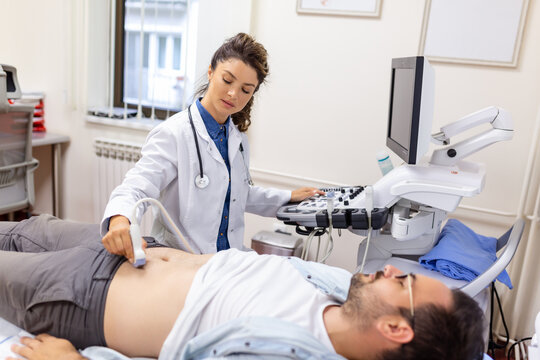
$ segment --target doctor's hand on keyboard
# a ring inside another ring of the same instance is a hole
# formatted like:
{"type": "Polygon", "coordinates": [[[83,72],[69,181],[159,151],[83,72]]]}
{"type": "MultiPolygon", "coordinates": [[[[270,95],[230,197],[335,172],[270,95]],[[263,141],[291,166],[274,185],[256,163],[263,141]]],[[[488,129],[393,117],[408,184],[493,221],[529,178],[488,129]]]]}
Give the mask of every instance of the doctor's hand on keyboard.
{"type": "Polygon", "coordinates": [[[299,202],[310,197],[317,195],[325,195],[325,193],[319,189],[318,188],[310,187],[303,187],[292,191],[291,195],[291,199],[290,202],[299,202]]]}
{"type": "MultiPolygon", "coordinates": [[[[133,264],[134,260],[134,256],[133,245],[130,233],[130,223],[128,219],[121,215],[117,215],[110,218],[108,233],[102,238],[102,242],[107,251],[113,254],[124,256],[128,259],[129,262],[133,264]]],[[[143,251],[146,248],[147,244],[145,240],[141,238],[143,251]]]]}

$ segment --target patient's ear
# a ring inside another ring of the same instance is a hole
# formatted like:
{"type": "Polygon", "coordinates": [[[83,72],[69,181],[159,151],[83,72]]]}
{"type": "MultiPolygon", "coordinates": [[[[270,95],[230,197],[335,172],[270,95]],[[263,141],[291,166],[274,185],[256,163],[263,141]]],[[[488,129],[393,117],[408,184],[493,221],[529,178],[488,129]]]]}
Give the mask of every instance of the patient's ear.
{"type": "Polygon", "coordinates": [[[401,344],[409,343],[414,337],[414,332],[408,322],[403,317],[396,315],[384,315],[376,320],[375,327],[380,334],[387,339],[394,342],[401,344]]]}

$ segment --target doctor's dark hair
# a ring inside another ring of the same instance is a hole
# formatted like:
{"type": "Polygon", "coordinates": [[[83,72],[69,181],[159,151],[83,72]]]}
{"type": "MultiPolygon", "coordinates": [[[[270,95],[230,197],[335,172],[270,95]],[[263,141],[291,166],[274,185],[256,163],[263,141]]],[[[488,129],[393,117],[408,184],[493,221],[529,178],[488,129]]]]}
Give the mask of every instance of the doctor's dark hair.
{"type": "MultiPolygon", "coordinates": [[[[251,67],[257,72],[258,84],[254,92],[255,93],[264,81],[269,72],[269,69],[267,60],[268,54],[263,45],[255,41],[253,37],[244,33],[240,33],[226,40],[221,47],[217,49],[213,56],[210,65],[214,71],[219,63],[232,59],[236,59],[240,60],[251,67]]],[[[251,110],[254,100],[254,96],[252,96],[244,108],[231,116],[233,122],[241,132],[246,132],[251,123],[250,116],[251,110]]],[[[209,86],[208,81],[198,88],[195,94],[195,98],[203,97],[209,86]]]]}
{"type": "MultiPolygon", "coordinates": [[[[432,304],[420,306],[415,309],[414,322],[414,337],[412,341],[394,350],[388,350],[382,353],[378,360],[405,360],[409,359],[422,360],[434,359],[441,360],[483,360],[484,342],[483,334],[484,326],[484,314],[474,299],[457,289],[452,289],[453,304],[450,309],[432,304]]],[[[406,308],[399,308],[400,314],[412,324],[410,309],[406,308]]]]}

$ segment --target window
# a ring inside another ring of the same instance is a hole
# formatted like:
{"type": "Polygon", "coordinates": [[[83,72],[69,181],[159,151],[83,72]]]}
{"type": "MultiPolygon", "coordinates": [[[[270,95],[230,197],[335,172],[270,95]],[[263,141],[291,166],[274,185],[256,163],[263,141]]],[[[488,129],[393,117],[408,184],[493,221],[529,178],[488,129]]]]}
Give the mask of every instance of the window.
{"type": "Polygon", "coordinates": [[[180,37],[176,37],[174,38],[173,39],[173,52],[174,50],[173,57],[173,68],[178,70],[180,69],[181,53],[181,39],[180,37]]]}
{"type": "Polygon", "coordinates": [[[188,94],[184,94],[186,73],[185,60],[187,56],[187,49],[186,44],[189,14],[189,3],[197,0],[118,0],[116,12],[116,35],[114,97],[114,107],[120,107],[137,108],[140,102],[145,117],[150,117],[153,108],[158,118],[164,119],[172,112],[181,111],[184,101],[184,97],[189,98],[188,94]]]}
{"type": "Polygon", "coordinates": [[[158,46],[158,63],[159,68],[163,69],[166,68],[166,63],[167,37],[163,36],[159,36],[158,39],[159,39],[158,46]]]}

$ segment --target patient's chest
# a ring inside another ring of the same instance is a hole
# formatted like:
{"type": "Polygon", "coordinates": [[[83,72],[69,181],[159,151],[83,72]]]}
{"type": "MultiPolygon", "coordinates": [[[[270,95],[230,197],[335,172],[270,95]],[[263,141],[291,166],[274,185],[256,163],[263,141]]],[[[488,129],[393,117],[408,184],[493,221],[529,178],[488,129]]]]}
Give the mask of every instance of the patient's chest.
{"type": "Polygon", "coordinates": [[[233,319],[248,316],[269,316],[292,322],[303,327],[312,333],[326,346],[333,350],[324,326],[322,315],[324,308],[333,303],[330,299],[302,277],[300,273],[289,263],[286,258],[274,257],[258,257],[248,266],[230,276],[226,276],[223,272],[216,272],[206,276],[221,278],[220,290],[205,309],[202,315],[198,334],[233,319]]]}

